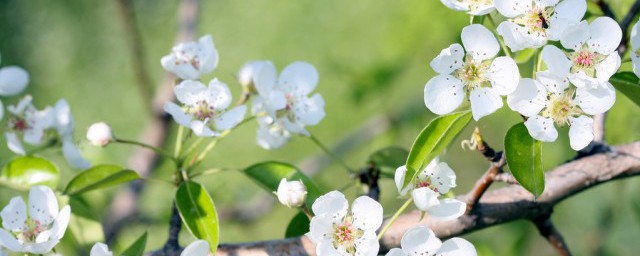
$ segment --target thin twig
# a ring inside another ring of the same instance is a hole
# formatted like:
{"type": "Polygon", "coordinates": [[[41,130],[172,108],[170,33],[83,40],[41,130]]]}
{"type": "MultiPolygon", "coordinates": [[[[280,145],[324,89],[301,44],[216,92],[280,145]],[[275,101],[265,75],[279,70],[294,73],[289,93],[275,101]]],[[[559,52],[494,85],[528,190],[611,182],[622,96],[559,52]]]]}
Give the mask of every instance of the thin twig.
{"type": "Polygon", "coordinates": [[[595,0],[594,3],[599,6],[599,7],[605,16],[611,17],[612,19],[617,20],[615,15],[610,6],[603,0],[595,0]]]}
{"type": "Polygon", "coordinates": [[[472,141],[475,141],[476,150],[478,150],[486,159],[490,161],[490,166],[486,173],[478,180],[466,197],[467,208],[466,212],[470,213],[483,195],[494,181],[495,176],[501,173],[506,163],[502,152],[496,152],[481,136],[479,128],[476,127],[472,136],[472,141]]]}
{"type": "Polygon", "coordinates": [[[551,212],[540,216],[532,220],[539,232],[540,232],[541,236],[545,237],[550,244],[560,256],[570,256],[571,253],[563,237],[554,225],[551,219],[551,212]]]}
{"type": "Polygon", "coordinates": [[[493,177],[494,182],[501,182],[509,184],[519,184],[513,175],[509,173],[500,173],[493,177]]]}
{"type": "Polygon", "coordinates": [[[622,40],[618,49],[620,56],[624,56],[628,49],[628,45],[629,35],[628,31],[630,26],[633,22],[635,18],[640,11],[640,0],[636,0],[632,5],[620,24],[623,34],[622,40]]]}

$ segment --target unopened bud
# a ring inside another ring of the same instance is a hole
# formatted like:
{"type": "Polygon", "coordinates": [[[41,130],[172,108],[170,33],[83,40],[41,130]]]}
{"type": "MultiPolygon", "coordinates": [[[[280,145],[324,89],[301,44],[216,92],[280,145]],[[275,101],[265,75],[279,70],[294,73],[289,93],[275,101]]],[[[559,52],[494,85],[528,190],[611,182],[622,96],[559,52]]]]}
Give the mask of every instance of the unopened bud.
{"type": "Polygon", "coordinates": [[[302,181],[292,181],[288,182],[284,177],[280,183],[277,190],[276,194],[280,202],[288,207],[298,207],[304,205],[307,194],[307,191],[305,186],[302,181]]]}
{"type": "Polygon", "coordinates": [[[90,126],[87,132],[86,136],[92,145],[99,146],[106,146],[112,139],[112,133],[111,129],[107,124],[103,122],[98,122],[100,123],[95,123],[90,126]]]}

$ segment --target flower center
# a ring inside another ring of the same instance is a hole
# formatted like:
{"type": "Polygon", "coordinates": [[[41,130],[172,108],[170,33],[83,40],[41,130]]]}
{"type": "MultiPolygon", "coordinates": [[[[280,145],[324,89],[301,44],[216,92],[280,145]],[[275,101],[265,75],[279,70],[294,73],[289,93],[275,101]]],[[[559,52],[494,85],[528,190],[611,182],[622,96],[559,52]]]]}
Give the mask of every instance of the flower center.
{"type": "Polygon", "coordinates": [[[30,129],[31,127],[25,118],[24,118],[16,116],[9,120],[9,125],[10,129],[20,132],[23,132],[30,129]]]}
{"type": "Polygon", "coordinates": [[[439,193],[438,189],[434,186],[433,185],[430,177],[426,177],[428,178],[422,180],[418,179],[416,179],[416,183],[414,187],[416,188],[420,188],[425,187],[429,188],[438,193],[439,193]]]}
{"type": "Polygon", "coordinates": [[[333,242],[335,248],[341,247],[345,248],[345,250],[351,254],[355,254],[355,241],[359,238],[363,236],[364,232],[361,230],[353,226],[352,221],[352,217],[347,215],[341,224],[335,225],[334,223],[334,232],[333,236],[334,244],[333,242]]]}
{"type": "Polygon", "coordinates": [[[572,60],[573,66],[572,64],[571,72],[573,73],[581,71],[585,72],[588,76],[595,77],[596,70],[595,67],[598,63],[602,62],[606,57],[605,55],[599,54],[595,52],[590,51],[586,45],[579,50],[575,52],[570,56],[569,56],[572,60]]]}
{"type": "Polygon", "coordinates": [[[193,53],[182,50],[177,53],[176,52],[176,56],[175,65],[184,64],[189,64],[193,66],[194,68],[199,69],[200,65],[200,60],[198,55],[193,53]]]}
{"type": "Polygon", "coordinates": [[[472,59],[471,55],[467,55],[464,65],[459,69],[455,71],[454,75],[463,82],[466,90],[468,92],[477,87],[483,86],[485,87],[490,86],[489,79],[485,76],[486,72],[490,66],[491,62],[489,60],[485,61],[479,63],[472,59]]]}
{"type": "Polygon", "coordinates": [[[558,126],[563,126],[569,124],[569,117],[580,115],[582,112],[579,108],[573,101],[573,96],[574,92],[570,90],[559,95],[551,93],[548,97],[549,101],[549,105],[542,111],[542,116],[553,119],[558,126]]]}
{"type": "Polygon", "coordinates": [[[194,106],[189,109],[189,113],[197,119],[201,120],[205,120],[209,118],[211,118],[215,115],[215,111],[214,107],[209,105],[206,101],[202,100],[201,101],[197,101],[194,106]]]}
{"type": "Polygon", "coordinates": [[[45,227],[39,221],[31,219],[28,219],[25,224],[26,224],[25,230],[22,231],[18,238],[23,241],[35,241],[38,235],[42,232],[43,232],[45,227]]]}
{"type": "Polygon", "coordinates": [[[514,22],[528,28],[528,34],[535,33],[541,36],[546,36],[546,31],[550,26],[550,19],[554,9],[553,7],[541,8],[536,6],[531,9],[525,14],[512,20],[514,22]]]}

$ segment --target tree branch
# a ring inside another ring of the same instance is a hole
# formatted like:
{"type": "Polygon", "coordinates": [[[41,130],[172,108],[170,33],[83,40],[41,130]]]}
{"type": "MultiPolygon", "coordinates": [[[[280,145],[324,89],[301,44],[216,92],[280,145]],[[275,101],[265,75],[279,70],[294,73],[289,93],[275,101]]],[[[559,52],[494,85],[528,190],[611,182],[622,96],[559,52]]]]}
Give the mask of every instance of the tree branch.
{"type": "MultiPolygon", "coordinates": [[[[437,236],[443,239],[461,235],[485,228],[505,223],[519,219],[534,219],[549,213],[556,204],[583,191],[613,180],[640,175],[640,142],[635,142],[630,144],[614,147],[614,153],[600,153],[563,164],[546,173],[546,187],[544,193],[537,199],[518,184],[488,192],[481,198],[474,211],[455,220],[447,221],[440,221],[426,217],[420,222],[420,213],[416,211],[401,215],[387,232],[381,241],[381,251],[384,252],[391,248],[399,247],[401,237],[406,230],[417,225],[427,225],[435,232],[437,236]]],[[[285,251],[290,255],[315,255],[315,245],[305,237],[287,239],[235,244],[224,244],[219,247],[218,255],[267,255],[283,255],[285,251]]],[[[458,197],[463,200],[465,196],[458,197]]]]}
{"type": "Polygon", "coordinates": [[[612,19],[617,20],[616,16],[613,12],[610,6],[603,0],[595,0],[594,3],[599,6],[599,7],[605,16],[611,17],[612,19]]]}
{"type": "Polygon", "coordinates": [[[550,213],[540,216],[532,220],[538,230],[542,236],[546,238],[547,240],[556,251],[558,255],[565,256],[571,256],[570,251],[563,237],[556,228],[552,222],[550,213]]]}

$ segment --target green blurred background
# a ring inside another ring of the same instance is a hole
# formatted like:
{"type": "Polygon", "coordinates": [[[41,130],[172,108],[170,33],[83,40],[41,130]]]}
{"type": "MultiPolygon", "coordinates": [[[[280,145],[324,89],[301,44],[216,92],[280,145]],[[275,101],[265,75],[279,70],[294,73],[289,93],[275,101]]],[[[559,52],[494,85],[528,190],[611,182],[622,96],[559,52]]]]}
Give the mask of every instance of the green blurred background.
{"type": "MultiPolygon", "coordinates": [[[[218,69],[203,78],[204,82],[216,76],[230,86],[236,99],[241,92],[234,75],[247,60],[271,59],[280,70],[289,63],[298,60],[308,61],[316,66],[320,74],[318,90],[326,101],[326,119],[309,130],[329,146],[340,143],[372,118],[394,114],[393,124],[379,136],[357,146],[343,156],[350,166],[363,167],[369,154],[378,149],[393,145],[408,148],[422,127],[434,116],[422,104],[423,86],[434,73],[427,64],[443,48],[459,40],[459,31],[470,21],[467,15],[447,9],[437,0],[398,0],[394,1],[292,0],[217,0],[201,2],[198,36],[211,33],[221,57],[218,69]]],[[[70,103],[76,122],[76,139],[82,140],[88,126],[97,121],[108,122],[120,138],[138,138],[150,116],[139,92],[120,14],[116,1],[96,1],[0,0],[0,51],[3,65],[19,65],[30,71],[31,81],[27,92],[34,96],[37,108],[52,104],[59,98],[66,98],[70,103]]],[[[636,255],[640,248],[640,204],[636,196],[640,191],[637,179],[628,179],[604,185],[580,194],[558,205],[553,218],[575,255],[636,255]]],[[[255,122],[241,127],[219,144],[203,166],[241,168],[266,160],[279,160],[295,164],[323,154],[309,139],[297,137],[280,150],[264,151],[255,144],[255,122]]],[[[134,0],[133,6],[144,46],[145,62],[156,88],[162,80],[161,57],[168,53],[174,42],[178,0],[134,0]]],[[[480,127],[487,141],[499,149],[507,129],[521,118],[505,107],[496,113],[470,125],[442,157],[458,172],[458,186],[453,192],[465,194],[486,169],[488,163],[476,152],[465,152],[458,146],[461,140],[469,137],[474,126],[480,127]]],[[[553,251],[532,225],[525,221],[517,221],[463,236],[475,244],[481,255],[552,255],[553,251]]],[[[174,189],[163,182],[145,182],[141,208],[143,220],[130,223],[116,241],[118,248],[127,246],[146,229],[152,234],[147,249],[159,248],[167,238],[167,225],[174,189]]],[[[225,243],[281,238],[290,219],[297,212],[276,204],[253,220],[227,214],[221,219],[221,241],[225,243]]],[[[265,204],[263,199],[269,194],[239,172],[225,172],[200,178],[212,195],[219,211],[229,213],[231,209],[252,209],[265,204]]],[[[640,138],[640,121],[635,114],[639,109],[620,93],[607,121],[606,139],[613,144],[627,143],[640,138]]],[[[113,163],[125,166],[133,148],[121,145],[111,145],[104,149],[92,147],[82,142],[83,154],[95,164],[113,163]]],[[[569,147],[566,129],[561,129],[558,142],[543,144],[544,164],[548,169],[572,158],[576,154],[569,147]]],[[[313,176],[325,190],[341,188],[349,182],[349,177],[339,165],[332,165],[313,176]]],[[[104,217],[117,188],[106,192],[94,192],[85,196],[98,215],[104,217]]],[[[392,179],[382,181],[382,200],[386,215],[391,215],[400,204],[392,179]]],[[[631,4],[631,0],[611,0],[613,8],[620,18],[631,4]]],[[[57,159],[66,181],[75,173],[53,151],[46,154],[57,159]]],[[[169,181],[171,173],[170,164],[164,163],[152,176],[169,181]]],[[[0,202],[7,202],[16,192],[0,188],[0,202]]],[[[77,241],[67,237],[62,252],[68,252],[77,241]]],[[[3,162],[12,155],[3,145],[0,150],[3,162]]],[[[193,239],[183,230],[183,245],[193,239]]],[[[352,198],[358,194],[353,187],[346,191],[352,198]]],[[[100,232],[87,226],[86,234],[100,232]]],[[[531,69],[524,67],[521,72],[528,75],[531,69]]],[[[1,99],[7,104],[19,99],[1,99]]],[[[592,13],[599,14],[598,9],[590,6],[592,13]]]]}

